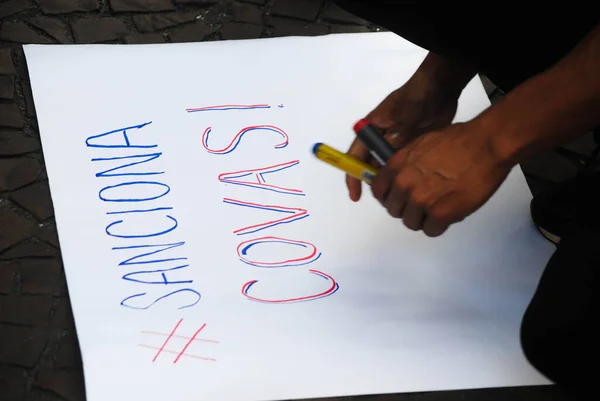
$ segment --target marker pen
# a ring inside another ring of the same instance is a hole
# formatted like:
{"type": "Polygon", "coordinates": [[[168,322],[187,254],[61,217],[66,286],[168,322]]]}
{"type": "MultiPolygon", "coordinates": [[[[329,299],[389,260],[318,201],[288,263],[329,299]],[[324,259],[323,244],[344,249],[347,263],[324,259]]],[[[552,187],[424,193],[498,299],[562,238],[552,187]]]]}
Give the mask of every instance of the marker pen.
{"type": "Polygon", "coordinates": [[[370,184],[377,172],[373,167],[353,157],[343,153],[329,146],[322,143],[316,143],[313,148],[313,152],[316,157],[322,161],[331,165],[339,169],[349,175],[370,184]]]}
{"type": "Polygon", "coordinates": [[[368,149],[370,153],[381,165],[385,165],[396,151],[396,150],[385,138],[379,131],[377,128],[372,125],[365,119],[360,119],[354,126],[354,130],[361,143],[368,149]]]}

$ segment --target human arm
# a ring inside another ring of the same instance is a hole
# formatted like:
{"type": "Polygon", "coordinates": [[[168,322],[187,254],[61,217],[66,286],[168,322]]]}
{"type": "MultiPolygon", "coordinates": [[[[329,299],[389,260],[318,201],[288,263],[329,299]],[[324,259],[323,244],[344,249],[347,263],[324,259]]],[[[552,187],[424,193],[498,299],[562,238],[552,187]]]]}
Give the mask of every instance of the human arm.
{"type": "Polygon", "coordinates": [[[429,52],[411,78],[411,80],[425,81],[440,88],[452,98],[458,98],[465,87],[477,73],[477,66],[475,62],[464,59],[460,59],[450,58],[429,52]]]}
{"type": "Polygon", "coordinates": [[[596,28],[556,65],[526,82],[471,121],[452,125],[423,135],[395,154],[374,179],[371,186],[373,194],[393,217],[403,219],[405,225],[412,230],[422,230],[429,236],[440,236],[450,225],[462,220],[485,204],[497,189],[515,165],[537,152],[559,145],[600,125],[600,27],[596,28]]]}
{"type": "Polygon", "coordinates": [[[483,131],[494,131],[493,148],[499,158],[509,164],[514,165],[536,153],[558,146],[590,130],[600,127],[600,25],[598,25],[567,55],[554,66],[543,73],[527,81],[508,94],[500,101],[480,115],[475,121],[483,131]]]}

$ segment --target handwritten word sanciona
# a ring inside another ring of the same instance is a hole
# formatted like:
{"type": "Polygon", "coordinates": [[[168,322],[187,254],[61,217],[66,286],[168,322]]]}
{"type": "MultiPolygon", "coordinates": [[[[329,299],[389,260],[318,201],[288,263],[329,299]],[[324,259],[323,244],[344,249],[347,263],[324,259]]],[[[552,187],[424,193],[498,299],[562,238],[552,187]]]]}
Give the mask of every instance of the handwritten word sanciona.
{"type": "Polygon", "coordinates": [[[166,240],[178,236],[178,222],[172,206],[164,203],[172,188],[165,182],[166,172],[152,169],[152,162],[162,155],[157,144],[143,142],[137,134],[153,122],[139,124],[91,136],[86,139],[86,145],[98,154],[119,153],[119,156],[103,157],[95,157],[90,160],[105,168],[107,164],[113,167],[98,172],[94,175],[107,183],[98,192],[98,199],[113,207],[106,213],[110,218],[105,230],[105,234],[128,245],[112,247],[113,251],[118,252],[122,256],[118,266],[121,271],[129,269],[121,279],[137,284],[133,288],[144,290],[127,295],[120,303],[124,307],[140,310],[145,310],[160,302],[170,299],[178,305],[178,309],[188,308],[197,304],[201,298],[200,292],[194,288],[192,279],[186,276],[190,266],[185,255],[185,241],[176,241],[166,240]]]}

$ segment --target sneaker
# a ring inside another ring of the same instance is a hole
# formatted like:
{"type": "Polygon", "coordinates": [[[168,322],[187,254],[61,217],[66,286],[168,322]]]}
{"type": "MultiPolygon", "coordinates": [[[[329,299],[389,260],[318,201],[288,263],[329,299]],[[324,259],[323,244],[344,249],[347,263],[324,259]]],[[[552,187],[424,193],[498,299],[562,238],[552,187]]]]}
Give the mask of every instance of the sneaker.
{"type": "Polygon", "coordinates": [[[542,235],[551,242],[558,245],[565,232],[576,223],[576,209],[575,192],[577,178],[567,181],[547,190],[543,191],[538,194],[531,200],[530,205],[531,218],[534,224],[542,235]]]}
{"type": "Polygon", "coordinates": [[[573,156],[573,152],[559,152],[579,166],[580,172],[574,179],[568,180],[554,187],[536,194],[530,204],[530,209],[532,220],[542,235],[557,246],[565,233],[579,225],[600,224],[600,176],[600,172],[595,171],[597,166],[600,162],[600,129],[596,129],[592,135],[597,146],[588,157],[581,158],[573,156]]]}
{"type": "Polygon", "coordinates": [[[597,223],[600,212],[599,203],[600,189],[600,172],[583,173],[573,179],[564,182],[552,188],[541,192],[534,197],[530,204],[531,217],[535,225],[543,236],[557,246],[566,233],[577,227],[597,223]]]}

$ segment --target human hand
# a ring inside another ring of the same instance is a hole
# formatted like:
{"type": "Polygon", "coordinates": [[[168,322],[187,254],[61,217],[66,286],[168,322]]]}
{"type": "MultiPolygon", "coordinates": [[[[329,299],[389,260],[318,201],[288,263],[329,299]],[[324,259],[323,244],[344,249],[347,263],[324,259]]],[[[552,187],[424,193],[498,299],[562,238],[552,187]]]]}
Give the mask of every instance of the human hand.
{"type": "Polygon", "coordinates": [[[371,186],[373,195],[387,210],[391,216],[402,219],[406,227],[416,231],[421,230],[431,238],[443,234],[451,224],[461,221],[481,207],[490,198],[507,176],[512,166],[499,158],[494,149],[493,139],[496,133],[489,127],[482,126],[475,121],[451,125],[445,129],[429,133],[418,138],[396,153],[378,173],[372,181],[371,186]]]}
{"type": "MultiPolygon", "coordinates": [[[[435,81],[419,75],[415,75],[405,84],[386,97],[366,118],[371,124],[385,132],[386,139],[396,148],[406,145],[422,134],[448,126],[452,121],[455,115],[460,92],[452,93],[448,91],[435,81]]],[[[355,139],[347,153],[378,168],[379,166],[359,140],[355,139]]],[[[346,176],[346,182],[352,201],[357,201],[361,198],[362,183],[354,177],[346,176]]]]}

